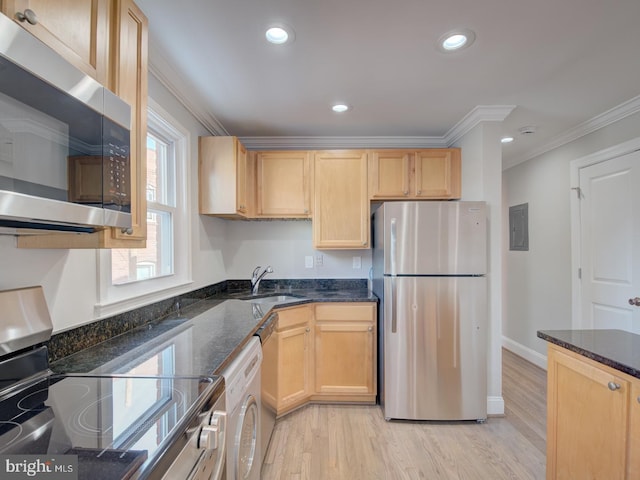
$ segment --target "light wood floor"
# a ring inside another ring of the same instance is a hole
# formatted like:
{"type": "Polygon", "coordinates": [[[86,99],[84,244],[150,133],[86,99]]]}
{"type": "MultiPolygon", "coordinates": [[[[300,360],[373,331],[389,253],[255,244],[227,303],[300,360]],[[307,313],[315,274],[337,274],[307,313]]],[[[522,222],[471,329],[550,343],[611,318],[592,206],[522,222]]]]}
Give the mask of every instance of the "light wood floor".
{"type": "Polygon", "coordinates": [[[277,421],[262,471],[262,480],[281,479],[343,479],[348,480],[393,479],[456,480],[545,479],[546,372],[503,349],[503,395],[505,402],[505,417],[490,417],[484,425],[471,422],[456,422],[452,423],[385,421],[378,406],[355,406],[309,405],[286,416],[277,421]]]}

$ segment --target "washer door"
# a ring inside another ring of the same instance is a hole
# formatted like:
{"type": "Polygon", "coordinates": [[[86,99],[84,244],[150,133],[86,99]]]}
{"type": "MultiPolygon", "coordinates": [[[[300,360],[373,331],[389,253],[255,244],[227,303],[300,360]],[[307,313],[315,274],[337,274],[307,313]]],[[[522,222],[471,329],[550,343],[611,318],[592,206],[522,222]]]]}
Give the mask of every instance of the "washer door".
{"type": "Polygon", "coordinates": [[[238,423],[235,441],[236,448],[235,451],[236,480],[245,480],[253,478],[259,478],[259,469],[257,449],[259,417],[259,411],[256,399],[253,395],[248,395],[245,400],[241,408],[238,423]],[[258,474],[254,476],[253,473],[255,470],[258,474]]]}

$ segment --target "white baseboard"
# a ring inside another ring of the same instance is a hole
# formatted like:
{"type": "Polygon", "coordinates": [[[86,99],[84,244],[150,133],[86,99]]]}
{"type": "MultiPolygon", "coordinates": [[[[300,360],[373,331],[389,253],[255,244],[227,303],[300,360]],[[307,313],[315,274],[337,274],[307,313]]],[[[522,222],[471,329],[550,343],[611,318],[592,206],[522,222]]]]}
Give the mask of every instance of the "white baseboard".
{"type": "Polygon", "coordinates": [[[487,416],[502,416],[505,414],[504,401],[503,396],[487,396],[487,416]]]}
{"type": "Polygon", "coordinates": [[[502,343],[503,347],[539,367],[547,371],[547,360],[546,356],[541,354],[538,352],[508,338],[504,336],[502,338],[502,343]]]}

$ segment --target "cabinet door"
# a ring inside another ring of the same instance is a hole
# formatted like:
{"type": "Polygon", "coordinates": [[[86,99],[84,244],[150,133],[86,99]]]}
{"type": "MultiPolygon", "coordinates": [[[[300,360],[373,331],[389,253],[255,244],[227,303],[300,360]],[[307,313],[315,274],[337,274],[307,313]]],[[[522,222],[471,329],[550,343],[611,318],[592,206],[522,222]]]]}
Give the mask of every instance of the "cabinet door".
{"type": "Polygon", "coordinates": [[[627,457],[627,420],[630,383],[607,370],[599,367],[597,363],[550,345],[548,359],[547,480],[599,479],[624,480],[627,457]]]}
{"type": "Polygon", "coordinates": [[[406,198],[410,196],[411,192],[410,180],[411,178],[411,153],[403,150],[382,150],[371,152],[369,162],[369,194],[371,199],[383,199],[406,198]]]}
{"type": "Polygon", "coordinates": [[[348,305],[326,304],[317,304],[316,309],[315,336],[315,394],[348,395],[375,394],[375,304],[352,304],[348,305]]]}
{"type": "Polygon", "coordinates": [[[251,181],[253,173],[251,158],[243,144],[236,137],[226,136],[208,136],[199,138],[199,213],[225,217],[250,216],[252,205],[253,186],[251,181]]]}
{"type": "Polygon", "coordinates": [[[369,247],[370,216],[367,183],[367,153],[361,150],[349,150],[345,151],[326,151],[316,153],[314,159],[314,185],[313,230],[314,247],[318,249],[363,249],[369,247]]]}
{"type": "Polygon", "coordinates": [[[453,148],[451,149],[436,149],[420,150],[415,153],[415,198],[442,199],[459,199],[461,195],[461,160],[460,149],[453,148]]]}
{"type": "Polygon", "coordinates": [[[276,329],[278,354],[277,409],[278,415],[305,402],[308,398],[311,390],[312,358],[311,328],[312,320],[312,312],[309,306],[278,311],[278,325],[276,329]]]}
{"type": "Polygon", "coordinates": [[[146,174],[147,140],[148,54],[147,50],[148,38],[148,20],[132,0],[116,0],[116,18],[118,35],[114,44],[114,78],[113,83],[115,93],[130,104],[132,119],[130,161],[132,212],[132,230],[124,232],[120,229],[111,229],[114,240],[126,243],[120,247],[127,247],[127,243],[133,248],[140,248],[132,243],[138,241],[144,246],[147,234],[146,174]]]}
{"type": "Polygon", "coordinates": [[[108,74],[109,17],[109,0],[4,0],[3,5],[3,12],[35,36],[55,50],[68,61],[87,74],[91,76],[101,83],[107,86],[108,74]],[[36,24],[32,24],[26,19],[20,20],[19,16],[28,9],[35,13],[37,20],[36,24]]]}
{"type": "Polygon", "coordinates": [[[257,152],[256,157],[256,176],[257,198],[256,213],[258,217],[289,218],[308,218],[310,214],[310,167],[309,152],[304,151],[300,152],[290,151],[292,152],[257,152]]]}

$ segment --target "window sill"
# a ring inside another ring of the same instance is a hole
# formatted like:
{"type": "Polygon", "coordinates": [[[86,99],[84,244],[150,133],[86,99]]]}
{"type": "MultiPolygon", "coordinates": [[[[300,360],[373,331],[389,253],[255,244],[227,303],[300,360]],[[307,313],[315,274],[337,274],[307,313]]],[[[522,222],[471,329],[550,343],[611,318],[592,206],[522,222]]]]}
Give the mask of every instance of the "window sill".
{"type": "Polygon", "coordinates": [[[169,298],[187,293],[192,290],[193,281],[189,280],[172,286],[151,292],[138,295],[125,299],[96,304],[94,307],[94,313],[97,319],[105,318],[122,313],[169,298]]]}

